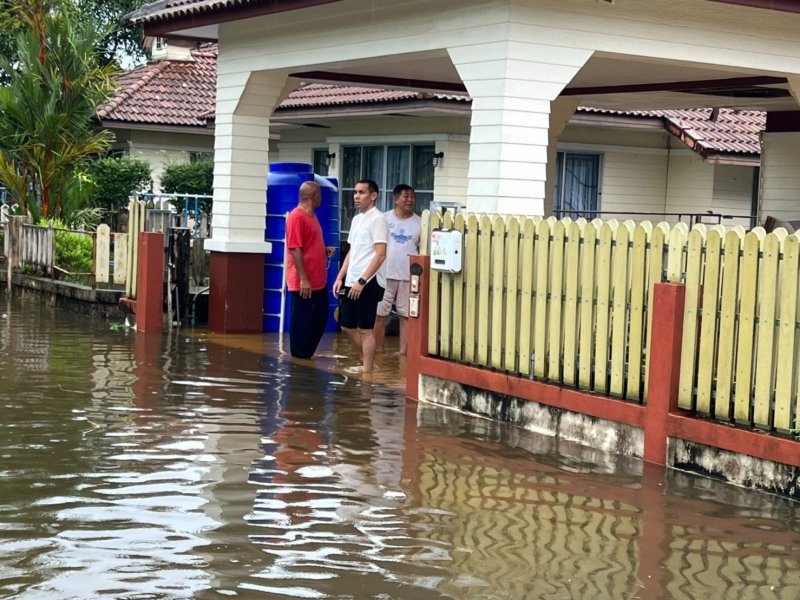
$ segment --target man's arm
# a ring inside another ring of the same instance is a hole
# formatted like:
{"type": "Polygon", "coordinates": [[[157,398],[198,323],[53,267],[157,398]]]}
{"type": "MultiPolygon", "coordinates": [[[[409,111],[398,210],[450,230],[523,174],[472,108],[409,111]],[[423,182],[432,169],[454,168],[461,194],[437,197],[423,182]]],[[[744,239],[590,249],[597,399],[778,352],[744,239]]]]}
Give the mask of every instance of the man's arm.
{"type": "Polygon", "coordinates": [[[301,298],[307,299],[311,297],[312,293],[310,282],[305,269],[302,251],[298,248],[290,248],[289,252],[292,258],[300,280],[300,288],[299,293],[301,298]]]}

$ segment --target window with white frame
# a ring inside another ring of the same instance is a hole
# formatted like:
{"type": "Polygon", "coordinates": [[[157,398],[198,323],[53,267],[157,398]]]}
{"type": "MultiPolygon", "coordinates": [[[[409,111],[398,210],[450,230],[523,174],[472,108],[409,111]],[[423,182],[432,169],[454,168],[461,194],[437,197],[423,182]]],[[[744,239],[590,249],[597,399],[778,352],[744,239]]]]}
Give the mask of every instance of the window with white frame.
{"type": "Polygon", "coordinates": [[[434,169],[432,162],[435,146],[431,144],[394,144],[390,145],[374,145],[342,146],[341,175],[341,232],[348,232],[355,210],[352,199],[356,181],[363,179],[373,179],[381,189],[378,204],[379,209],[386,211],[393,207],[392,189],[399,184],[409,184],[416,190],[416,209],[418,213],[428,208],[433,197],[434,169]]]}
{"type": "Polygon", "coordinates": [[[601,159],[600,154],[558,152],[557,156],[554,200],[553,211],[556,217],[585,218],[591,220],[596,216],[599,209],[599,178],[601,159]]]}

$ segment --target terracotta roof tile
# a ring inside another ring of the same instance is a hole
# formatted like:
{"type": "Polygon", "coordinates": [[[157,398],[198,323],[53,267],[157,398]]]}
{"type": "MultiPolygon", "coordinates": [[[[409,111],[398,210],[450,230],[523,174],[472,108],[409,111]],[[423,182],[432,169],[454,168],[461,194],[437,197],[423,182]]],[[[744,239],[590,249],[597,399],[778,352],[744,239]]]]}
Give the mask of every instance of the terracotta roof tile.
{"type": "Polygon", "coordinates": [[[764,131],[766,124],[766,113],[761,111],[741,111],[723,108],[719,110],[716,119],[712,119],[712,109],[708,108],[650,111],[617,111],[584,107],[579,107],[578,111],[629,116],[656,117],[664,119],[667,125],[671,125],[705,150],[716,153],[760,154],[760,134],[764,131]]]}
{"type": "Polygon", "coordinates": [[[385,89],[324,84],[308,84],[302,86],[289,95],[280,106],[281,109],[318,107],[344,105],[390,102],[406,100],[422,100],[426,99],[449,100],[468,102],[469,98],[465,96],[423,93],[410,90],[385,89]]]}
{"type": "Polygon", "coordinates": [[[160,125],[185,126],[206,126],[215,109],[216,84],[216,44],[192,50],[193,62],[173,61],[163,61],[139,67],[119,77],[120,88],[113,98],[96,112],[103,121],[116,121],[160,125]]]}

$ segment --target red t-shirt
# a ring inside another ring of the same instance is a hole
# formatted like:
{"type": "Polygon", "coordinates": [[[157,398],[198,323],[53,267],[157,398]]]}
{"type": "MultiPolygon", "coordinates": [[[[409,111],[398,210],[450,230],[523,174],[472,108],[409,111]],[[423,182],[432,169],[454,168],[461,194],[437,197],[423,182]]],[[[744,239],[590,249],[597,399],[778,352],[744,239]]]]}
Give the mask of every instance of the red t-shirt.
{"type": "Polygon", "coordinates": [[[326,250],[324,245],[322,229],[316,216],[297,207],[290,212],[286,222],[286,243],[287,287],[289,291],[300,291],[300,278],[289,250],[294,249],[300,249],[303,257],[303,262],[312,290],[318,290],[326,287],[326,273],[327,261],[326,250]]]}

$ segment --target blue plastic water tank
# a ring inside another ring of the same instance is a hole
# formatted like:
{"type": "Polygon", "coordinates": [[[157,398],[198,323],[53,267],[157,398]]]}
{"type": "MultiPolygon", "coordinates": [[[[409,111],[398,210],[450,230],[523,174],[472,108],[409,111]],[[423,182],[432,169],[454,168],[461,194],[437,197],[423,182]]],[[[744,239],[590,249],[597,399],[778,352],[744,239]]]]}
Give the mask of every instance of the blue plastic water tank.
{"type": "MultiPolygon", "coordinates": [[[[314,181],[321,186],[321,205],[316,213],[321,225],[326,246],[334,246],[337,250],[329,262],[327,273],[329,290],[332,286],[339,268],[339,250],[340,228],[338,189],[334,179],[315,175],[311,163],[274,163],[270,165],[267,181],[267,200],[265,240],[272,244],[272,252],[265,257],[265,285],[263,297],[263,332],[279,332],[285,255],[285,219],[287,214],[297,206],[300,185],[307,181],[314,181]]],[[[338,304],[331,294],[329,317],[326,331],[334,331],[338,329],[338,325],[333,318],[333,311],[338,304]]],[[[288,330],[290,319],[290,304],[287,296],[284,323],[284,331],[288,330]]]]}

